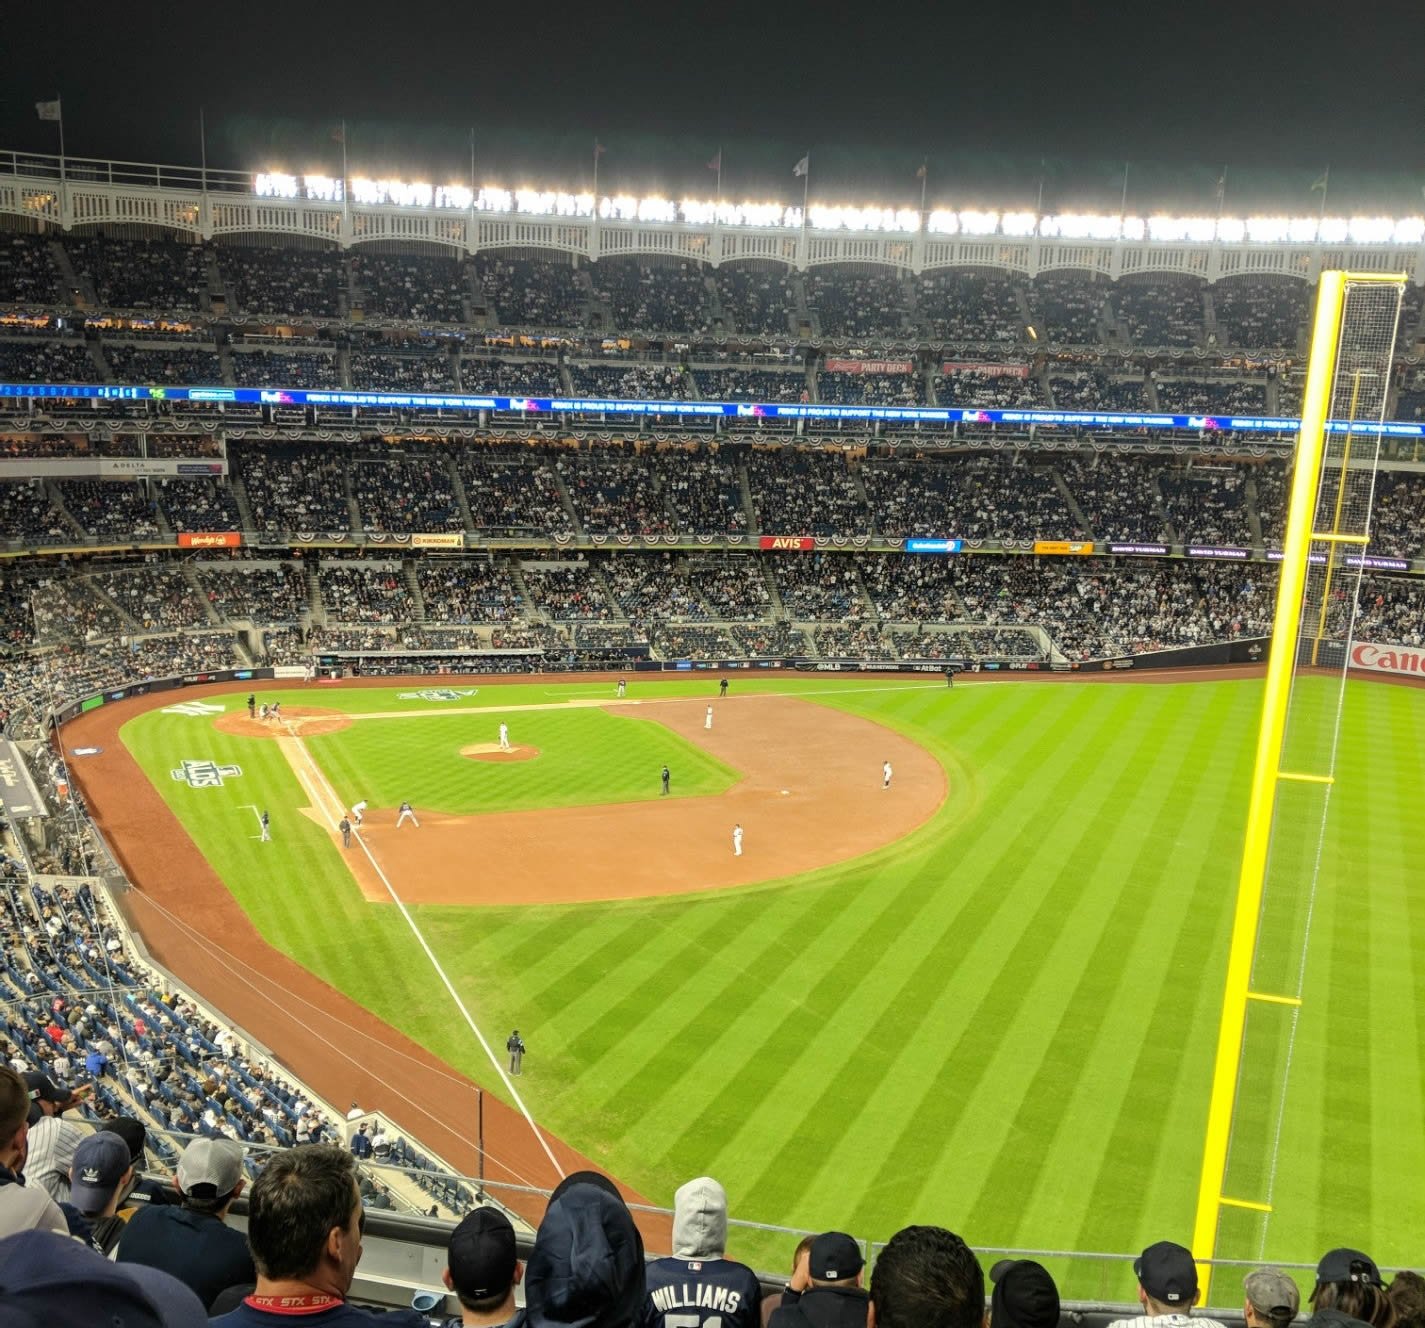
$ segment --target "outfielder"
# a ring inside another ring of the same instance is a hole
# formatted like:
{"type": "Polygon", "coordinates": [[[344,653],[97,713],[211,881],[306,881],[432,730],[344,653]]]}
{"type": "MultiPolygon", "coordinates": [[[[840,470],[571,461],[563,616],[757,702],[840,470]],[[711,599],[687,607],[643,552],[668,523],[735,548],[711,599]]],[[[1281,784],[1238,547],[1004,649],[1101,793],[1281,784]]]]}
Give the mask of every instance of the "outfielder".
{"type": "Polygon", "coordinates": [[[356,827],[360,828],[363,823],[364,813],[367,807],[367,801],[363,799],[356,802],[352,805],[351,812],[356,827]]]}
{"type": "Polygon", "coordinates": [[[261,812],[260,819],[261,831],[260,842],[271,842],[270,829],[270,820],[268,811],[265,809],[261,812]]]}
{"type": "Polygon", "coordinates": [[[622,677],[618,679],[616,695],[618,699],[624,699],[626,692],[626,680],[622,677]]]}
{"type": "Polygon", "coordinates": [[[395,828],[399,828],[408,819],[419,829],[419,822],[415,815],[411,805],[408,801],[402,801],[399,807],[397,823],[395,828]]]}
{"type": "Polygon", "coordinates": [[[883,763],[883,789],[889,789],[891,782],[893,773],[891,764],[888,760],[883,763]]]}
{"type": "Polygon", "coordinates": [[[509,732],[507,724],[501,723],[499,726],[499,747],[501,751],[507,752],[511,750],[511,746],[509,740],[509,732]]]}
{"type": "Polygon", "coordinates": [[[711,730],[713,726],[713,708],[710,704],[706,709],[704,730],[711,730]]]}
{"type": "Polygon", "coordinates": [[[734,856],[742,856],[742,852],[743,830],[739,822],[733,827],[732,838],[734,856]]]}

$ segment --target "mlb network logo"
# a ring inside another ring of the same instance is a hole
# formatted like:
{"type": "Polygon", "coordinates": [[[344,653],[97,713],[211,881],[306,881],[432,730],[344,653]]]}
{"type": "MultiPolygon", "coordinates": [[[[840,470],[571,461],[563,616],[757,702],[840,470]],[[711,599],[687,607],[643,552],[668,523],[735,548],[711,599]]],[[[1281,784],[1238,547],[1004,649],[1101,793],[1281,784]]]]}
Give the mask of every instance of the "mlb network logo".
{"type": "Polygon", "coordinates": [[[224,713],[224,705],[203,701],[190,701],[175,704],[171,706],[163,707],[160,713],[182,715],[190,717],[201,717],[224,713]]]}

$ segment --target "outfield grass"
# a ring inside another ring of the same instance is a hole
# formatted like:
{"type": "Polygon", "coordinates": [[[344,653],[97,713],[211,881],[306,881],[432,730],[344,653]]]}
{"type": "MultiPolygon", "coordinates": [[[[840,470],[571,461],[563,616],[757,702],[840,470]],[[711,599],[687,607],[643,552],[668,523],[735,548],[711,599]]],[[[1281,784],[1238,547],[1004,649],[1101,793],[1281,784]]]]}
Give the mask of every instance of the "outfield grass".
{"type": "MultiPolygon", "coordinates": [[[[521,1090],[537,1118],[651,1196],[665,1200],[687,1176],[711,1172],[726,1183],[738,1215],[883,1239],[909,1219],[947,1223],[976,1244],[1120,1251],[1190,1234],[1260,686],[1250,682],[1136,685],[959,685],[737,678],[733,689],[792,690],[884,723],[920,741],[948,767],[953,796],[921,832],[866,859],[773,886],[598,906],[416,910],[417,919],[488,1032],[518,1026],[531,1046],[521,1090]]],[[[1425,691],[1352,683],[1320,887],[1314,905],[1289,1093],[1278,1142],[1274,1101],[1285,1061],[1285,1021],[1254,1030],[1230,1178],[1238,1197],[1259,1198],[1276,1156],[1272,1217],[1230,1215],[1219,1255],[1311,1260],[1337,1242],[1367,1247],[1381,1263],[1409,1259],[1424,1214],[1418,1012],[1425,1008],[1425,969],[1412,958],[1424,896],[1425,829],[1413,806],[1425,772],[1425,691]]],[[[365,904],[315,826],[257,850],[239,837],[241,793],[181,788],[165,773],[178,755],[239,759],[273,802],[301,796],[271,744],[230,739],[235,753],[186,751],[196,721],[149,714],[122,734],[260,928],[279,947],[459,1067],[488,1082],[488,1067],[433,994],[414,943],[387,908],[365,904]],[[303,891],[272,891],[273,866],[306,884],[303,891]]],[[[1306,923],[1304,885],[1274,880],[1264,920],[1261,980],[1292,981],[1306,923]]],[[[321,705],[394,710],[383,691],[322,692],[321,705]]],[[[552,700],[534,685],[490,690],[504,706],[552,700]]],[[[781,1266],[782,1243],[743,1243],[759,1265],[781,1266]]],[[[1130,1290],[1081,1275],[1069,1290],[1098,1295],[1130,1290]]],[[[356,751],[349,758],[370,787],[388,777],[356,751]]],[[[1307,679],[1298,706],[1326,704],[1326,685],[1307,679]]],[[[656,694],[708,693],[706,677],[661,688],[656,694]]],[[[486,690],[461,704],[491,705],[486,690]]]]}

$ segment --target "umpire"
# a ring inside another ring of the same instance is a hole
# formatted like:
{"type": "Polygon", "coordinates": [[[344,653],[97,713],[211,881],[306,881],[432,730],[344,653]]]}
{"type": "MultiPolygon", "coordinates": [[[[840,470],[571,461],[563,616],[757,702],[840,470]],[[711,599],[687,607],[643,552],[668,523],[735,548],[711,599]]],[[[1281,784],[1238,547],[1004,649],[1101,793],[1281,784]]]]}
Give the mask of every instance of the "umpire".
{"type": "Polygon", "coordinates": [[[522,1058],[526,1050],[526,1046],[519,1033],[518,1029],[514,1029],[508,1039],[506,1046],[509,1057],[509,1071],[512,1075],[519,1076],[522,1072],[522,1058]]]}

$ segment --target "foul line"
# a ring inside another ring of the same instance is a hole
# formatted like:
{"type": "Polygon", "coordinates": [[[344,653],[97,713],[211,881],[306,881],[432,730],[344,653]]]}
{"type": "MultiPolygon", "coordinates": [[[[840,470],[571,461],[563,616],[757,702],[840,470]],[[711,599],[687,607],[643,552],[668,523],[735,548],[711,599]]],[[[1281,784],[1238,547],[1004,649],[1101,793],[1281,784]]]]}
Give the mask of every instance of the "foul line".
{"type": "MultiPolygon", "coordinates": [[[[450,979],[358,829],[353,828],[354,838],[375,871],[467,1025],[479,1043],[559,1176],[563,1178],[565,1173],[503,1066],[477,1025],[450,979]]],[[[315,781],[329,790],[335,803],[336,796],[325,776],[314,762],[300,738],[289,728],[291,739],[312,770],[315,781]]],[[[337,822],[332,820],[332,830],[337,829],[337,822]]]]}

